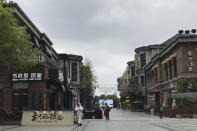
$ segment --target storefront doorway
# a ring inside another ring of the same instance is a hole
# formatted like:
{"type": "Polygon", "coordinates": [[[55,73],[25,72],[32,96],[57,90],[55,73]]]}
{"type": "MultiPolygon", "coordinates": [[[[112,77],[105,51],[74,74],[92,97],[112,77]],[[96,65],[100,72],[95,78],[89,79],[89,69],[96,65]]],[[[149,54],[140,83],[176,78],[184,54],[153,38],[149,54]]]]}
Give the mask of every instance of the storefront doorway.
{"type": "Polygon", "coordinates": [[[28,109],[28,83],[26,82],[15,82],[17,83],[13,83],[13,109],[15,110],[19,110],[28,109]]]}

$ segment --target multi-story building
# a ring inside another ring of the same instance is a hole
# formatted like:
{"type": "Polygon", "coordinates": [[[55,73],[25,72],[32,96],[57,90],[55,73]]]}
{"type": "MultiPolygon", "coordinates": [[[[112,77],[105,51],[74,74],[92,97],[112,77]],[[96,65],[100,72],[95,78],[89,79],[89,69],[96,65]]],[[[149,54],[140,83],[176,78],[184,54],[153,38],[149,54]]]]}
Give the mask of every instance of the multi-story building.
{"type": "Polygon", "coordinates": [[[126,63],[128,64],[127,65],[126,69],[121,77],[117,79],[118,84],[118,88],[121,92],[121,97],[122,103],[127,103],[125,104],[130,105],[130,102],[135,101],[135,99],[136,98],[132,97],[133,93],[135,93],[135,88],[136,90],[135,83],[135,65],[134,61],[130,61],[126,63]]]}
{"type": "Polygon", "coordinates": [[[39,30],[32,22],[17,4],[12,2],[8,4],[10,5],[5,4],[4,8],[11,8],[14,16],[19,22],[19,26],[27,26],[27,32],[30,36],[29,40],[33,43],[35,48],[38,48],[39,52],[35,57],[35,61],[42,63],[31,69],[21,70],[11,70],[6,67],[0,66],[0,109],[9,112],[14,110],[33,109],[55,109],[57,106],[62,104],[62,99],[60,100],[61,93],[58,93],[63,91],[62,84],[58,79],[58,71],[55,69],[58,68],[58,56],[57,52],[52,48],[53,44],[46,34],[40,32],[39,30]]]}
{"type": "Polygon", "coordinates": [[[143,99],[145,100],[146,93],[145,84],[145,77],[144,68],[146,65],[146,64],[150,62],[152,57],[156,54],[160,52],[160,50],[162,50],[165,46],[165,44],[160,44],[162,45],[152,45],[140,47],[135,49],[136,54],[135,55],[135,73],[136,81],[139,83],[137,84],[142,98],[143,99]]]}
{"type": "Polygon", "coordinates": [[[80,69],[82,62],[82,56],[67,54],[59,54],[59,75],[60,79],[63,83],[65,88],[64,100],[64,107],[68,109],[73,109],[80,100],[79,94],[80,80],[80,69]]]}
{"type": "Polygon", "coordinates": [[[179,31],[179,33],[168,40],[168,41],[164,42],[167,46],[160,52],[153,57],[150,62],[146,65],[145,69],[146,73],[146,85],[148,93],[148,102],[149,106],[153,106],[157,107],[161,105],[167,107],[171,109],[175,108],[182,109],[196,109],[197,105],[197,89],[196,85],[197,79],[197,67],[194,65],[197,65],[197,58],[195,57],[197,54],[197,39],[196,30],[190,31],[179,31]]]}

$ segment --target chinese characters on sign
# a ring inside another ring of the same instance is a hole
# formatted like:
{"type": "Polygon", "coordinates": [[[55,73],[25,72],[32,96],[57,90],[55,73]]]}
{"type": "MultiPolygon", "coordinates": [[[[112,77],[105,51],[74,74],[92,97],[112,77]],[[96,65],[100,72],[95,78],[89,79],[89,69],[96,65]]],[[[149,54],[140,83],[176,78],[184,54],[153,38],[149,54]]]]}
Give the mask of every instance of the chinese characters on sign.
{"type": "Polygon", "coordinates": [[[43,77],[42,73],[13,73],[12,76],[12,81],[21,81],[36,80],[42,80],[42,75],[43,77]]]}
{"type": "Polygon", "coordinates": [[[189,68],[189,72],[192,72],[193,70],[192,55],[192,52],[190,51],[188,52],[188,56],[189,68]]]}
{"type": "Polygon", "coordinates": [[[34,112],[32,116],[32,121],[37,122],[46,121],[47,120],[52,121],[63,120],[62,111],[59,111],[58,115],[56,112],[46,113],[48,112],[42,113],[34,112]]]}

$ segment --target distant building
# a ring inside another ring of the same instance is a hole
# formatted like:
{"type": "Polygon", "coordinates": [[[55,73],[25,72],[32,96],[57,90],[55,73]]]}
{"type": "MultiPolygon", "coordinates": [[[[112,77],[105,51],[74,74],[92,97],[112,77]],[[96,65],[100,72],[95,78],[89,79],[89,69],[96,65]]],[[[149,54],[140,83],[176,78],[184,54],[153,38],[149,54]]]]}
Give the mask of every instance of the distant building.
{"type": "Polygon", "coordinates": [[[121,101],[123,105],[121,106],[127,106],[125,107],[130,108],[130,105],[131,101],[135,101],[137,99],[133,97],[133,93],[134,94],[136,93],[135,76],[135,65],[134,61],[129,61],[128,63],[127,61],[127,66],[124,72],[121,77],[120,76],[117,80],[118,84],[118,90],[120,91],[121,101]]]}

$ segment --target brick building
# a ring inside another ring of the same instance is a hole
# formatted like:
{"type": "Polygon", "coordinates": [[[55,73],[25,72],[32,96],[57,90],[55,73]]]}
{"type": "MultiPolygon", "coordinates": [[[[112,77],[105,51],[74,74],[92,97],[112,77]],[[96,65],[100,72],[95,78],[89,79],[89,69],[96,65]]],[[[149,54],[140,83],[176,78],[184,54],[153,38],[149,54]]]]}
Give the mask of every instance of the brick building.
{"type": "Polygon", "coordinates": [[[197,66],[196,68],[197,62],[197,38],[196,31],[192,29],[192,32],[188,31],[182,32],[184,31],[179,31],[179,33],[163,43],[167,45],[160,53],[156,54],[146,66],[145,68],[146,82],[146,87],[148,92],[147,96],[148,100],[148,105],[151,107],[157,107],[161,105],[170,109],[176,108],[177,109],[195,109],[197,105],[197,84],[196,86],[197,78],[197,66]]]}
{"type": "Polygon", "coordinates": [[[0,109],[5,111],[10,112],[14,110],[33,109],[54,109],[58,105],[63,105],[63,99],[60,99],[61,94],[58,92],[62,92],[62,84],[58,80],[58,70],[55,69],[58,67],[58,55],[56,51],[52,47],[53,44],[47,36],[46,34],[40,32],[38,29],[26,15],[19,6],[15,3],[8,3],[10,5],[4,8],[11,8],[14,16],[19,20],[19,26],[26,26],[28,34],[30,34],[30,40],[35,44],[34,46],[39,49],[39,52],[34,58],[35,61],[44,63],[37,66],[31,69],[27,70],[8,70],[7,67],[0,66],[0,109]]]}

